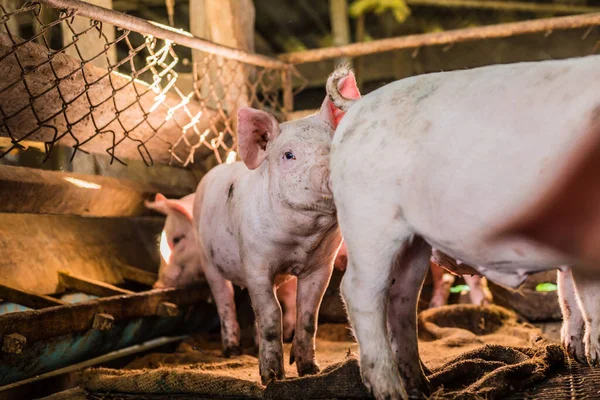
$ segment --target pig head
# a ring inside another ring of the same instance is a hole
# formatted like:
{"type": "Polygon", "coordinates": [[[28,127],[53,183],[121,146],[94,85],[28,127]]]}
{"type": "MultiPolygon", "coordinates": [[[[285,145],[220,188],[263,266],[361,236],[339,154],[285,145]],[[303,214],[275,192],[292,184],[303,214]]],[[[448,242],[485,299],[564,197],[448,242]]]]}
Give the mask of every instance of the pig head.
{"type": "Polygon", "coordinates": [[[154,285],[155,288],[180,287],[202,280],[203,273],[192,223],[192,212],[195,194],[191,194],[179,199],[168,199],[159,192],[153,201],[145,201],[146,207],[166,215],[165,225],[161,235],[160,251],[161,259],[157,281],[154,285]]]}

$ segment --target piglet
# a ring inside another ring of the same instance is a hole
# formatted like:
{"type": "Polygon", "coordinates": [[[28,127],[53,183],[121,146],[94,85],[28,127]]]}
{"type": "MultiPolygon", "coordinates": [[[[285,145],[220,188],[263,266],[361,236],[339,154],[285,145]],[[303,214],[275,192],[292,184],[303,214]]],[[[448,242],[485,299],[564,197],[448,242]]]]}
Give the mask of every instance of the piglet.
{"type": "MultiPolygon", "coordinates": [[[[296,361],[299,375],[313,374],[319,371],[315,356],[315,337],[319,307],[332,272],[334,258],[342,240],[338,228],[336,212],[329,183],[329,156],[332,136],[344,113],[333,105],[327,95],[318,114],[281,124],[269,113],[249,108],[238,109],[238,149],[243,162],[219,165],[204,176],[197,189],[193,215],[201,262],[213,294],[221,321],[221,332],[224,349],[239,347],[239,329],[233,297],[233,283],[247,288],[255,311],[259,341],[259,365],[261,381],[265,384],[274,379],[284,379],[281,308],[275,297],[274,286],[292,276],[297,276],[297,321],[290,362],[296,361]]],[[[348,98],[360,97],[354,77],[351,73],[339,82],[338,89],[348,98]]]]}
{"type": "MultiPolygon", "coordinates": [[[[145,204],[148,208],[166,215],[164,228],[161,234],[160,249],[161,261],[157,280],[153,288],[161,288],[180,287],[205,280],[204,274],[200,260],[200,256],[192,222],[192,214],[195,192],[180,199],[168,199],[159,192],[154,201],[146,201],[145,204]]],[[[284,306],[283,323],[284,341],[291,341],[294,333],[296,322],[296,278],[292,277],[277,288],[277,297],[280,303],[284,306]]],[[[240,354],[239,348],[225,353],[227,356],[240,354]]]]}

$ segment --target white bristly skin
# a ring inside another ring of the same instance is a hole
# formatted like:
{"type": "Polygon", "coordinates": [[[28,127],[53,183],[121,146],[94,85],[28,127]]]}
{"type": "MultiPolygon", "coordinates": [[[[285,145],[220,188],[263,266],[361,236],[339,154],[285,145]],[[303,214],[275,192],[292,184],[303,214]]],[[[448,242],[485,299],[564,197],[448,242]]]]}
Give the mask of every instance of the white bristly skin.
{"type": "Polygon", "coordinates": [[[600,108],[600,55],[576,59],[512,64],[416,76],[386,85],[350,105],[336,132],[331,151],[331,177],[340,226],[348,254],[348,264],[341,291],[359,344],[363,380],[377,398],[406,398],[406,390],[424,390],[428,387],[417,352],[416,305],[421,285],[428,268],[432,246],[476,269],[495,283],[516,288],[530,273],[572,265],[574,287],[579,301],[572,304],[572,296],[562,292],[563,310],[567,301],[572,311],[580,309],[586,331],[585,335],[573,334],[581,324],[566,322],[570,349],[582,349],[576,342],[582,337],[588,361],[595,364],[599,362],[600,267],[582,267],[555,251],[521,239],[486,240],[490,233],[530,199],[536,198],[553,179],[554,169],[562,169],[565,157],[581,141],[600,108]],[[386,315],[389,319],[390,339],[388,335],[386,315]]]}

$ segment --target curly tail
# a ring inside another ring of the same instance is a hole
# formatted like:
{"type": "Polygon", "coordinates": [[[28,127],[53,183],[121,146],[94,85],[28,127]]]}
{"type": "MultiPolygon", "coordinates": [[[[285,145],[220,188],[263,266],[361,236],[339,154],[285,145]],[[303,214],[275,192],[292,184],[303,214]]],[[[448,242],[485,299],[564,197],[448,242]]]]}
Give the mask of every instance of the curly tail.
{"type": "Polygon", "coordinates": [[[338,86],[340,81],[352,73],[351,69],[346,65],[342,65],[337,68],[328,78],[326,86],[326,90],[330,100],[336,107],[345,112],[349,111],[348,110],[356,100],[346,98],[341,94],[338,86]]]}

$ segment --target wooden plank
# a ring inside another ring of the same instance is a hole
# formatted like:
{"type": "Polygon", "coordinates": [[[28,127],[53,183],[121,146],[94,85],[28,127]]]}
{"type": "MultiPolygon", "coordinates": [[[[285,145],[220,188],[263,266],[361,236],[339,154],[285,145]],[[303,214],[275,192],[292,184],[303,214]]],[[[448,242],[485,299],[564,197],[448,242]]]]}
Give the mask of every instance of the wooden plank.
{"type": "Polygon", "coordinates": [[[142,269],[138,268],[128,265],[122,265],[117,267],[123,279],[139,283],[147,286],[152,287],[157,280],[159,276],[155,273],[149,272],[142,269]]]}
{"type": "Polygon", "coordinates": [[[158,249],[158,239],[164,225],[164,217],[126,218],[95,218],[59,215],[0,213],[0,272],[2,284],[17,289],[40,294],[52,294],[58,291],[58,271],[64,270],[76,275],[116,285],[123,283],[116,266],[124,264],[135,265],[156,272],[160,263],[160,257],[158,249]]]}
{"type": "MultiPolygon", "coordinates": [[[[0,32],[0,74],[3,78],[0,90],[0,136],[11,136],[16,140],[24,139],[41,142],[52,142],[56,136],[68,132],[70,125],[72,134],[65,134],[58,143],[69,147],[86,141],[80,148],[85,151],[104,154],[117,143],[114,153],[119,159],[133,159],[150,161],[145,150],[139,147],[142,142],[155,163],[168,164],[171,160],[170,148],[182,135],[182,127],[190,123],[191,118],[182,107],[176,110],[171,117],[168,111],[183,101],[179,95],[168,92],[163,102],[145,120],[143,116],[155,106],[156,95],[146,83],[115,72],[108,74],[105,69],[88,64],[81,68],[81,61],[62,53],[53,54],[44,47],[32,42],[21,43],[20,39],[15,38],[20,44],[17,50],[13,51],[14,44],[7,34],[0,32]],[[90,101],[95,106],[90,112],[90,101]],[[103,134],[97,133],[95,125],[103,134]],[[56,75],[60,78],[57,85],[56,75]],[[154,131],[160,127],[158,134],[154,131]]],[[[208,128],[210,119],[215,115],[213,111],[201,108],[198,103],[192,101],[186,106],[192,116],[202,113],[197,126],[201,132],[208,128]]],[[[190,149],[182,144],[173,150],[180,157],[187,158],[190,149]]],[[[190,128],[187,134],[191,143],[196,143],[194,130],[190,128]]],[[[200,160],[202,152],[198,150],[197,155],[200,160]]]]}
{"type": "Polygon", "coordinates": [[[34,309],[40,309],[48,307],[58,306],[67,304],[66,302],[50,297],[16,289],[6,286],[0,284],[0,297],[4,300],[34,309]]]}
{"type": "Polygon", "coordinates": [[[33,342],[50,338],[87,330],[92,328],[94,315],[100,311],[112,315],[116,321],[141,317],[155,316],[159,303],[168,302],[183,307],[201,303],[205,304],[210,295],[209,285],[197,285],[184,288],[155,290],[135,294],[104,298],[65,306],[7,314],[0,316],[0,337],[10,333],[17,332],[26,337],[28,341],[33,342]]]}
{"type": "Polygon", "coordinates": [[[97,280],[89,279],[84,277],[72,275],[70,273],[63,271],[58,271],[59,279],[59,285],[66,289],[70,289],[87,294],[103,297],[132,294],[135,292],[117,287],[97,280]]]}

